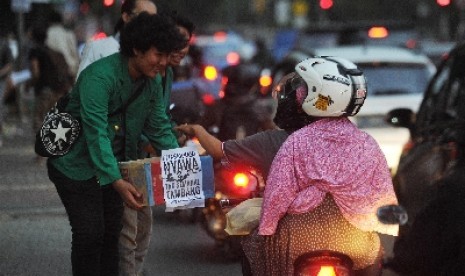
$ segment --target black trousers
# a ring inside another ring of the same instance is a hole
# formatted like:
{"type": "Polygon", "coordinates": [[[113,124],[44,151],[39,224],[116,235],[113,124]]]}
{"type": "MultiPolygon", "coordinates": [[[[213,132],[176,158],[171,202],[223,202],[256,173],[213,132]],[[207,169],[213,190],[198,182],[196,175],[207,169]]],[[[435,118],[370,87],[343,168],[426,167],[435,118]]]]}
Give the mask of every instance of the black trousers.
{"type": "Polygon", "coordinates": [[[55,168],[48,162],[47,166],[49,179],[54,183],[58,193],[65,208],[71,225],[72,237],[71,259],[73,275],[80,276],[85,276],[118,275],[118,240],[122,227],[121,220],[123,212],[123,203],[119,194],[113,189],[112,185],[100,186],[95,177],[84,181],[77,181],[68,178],[55,168]]]}

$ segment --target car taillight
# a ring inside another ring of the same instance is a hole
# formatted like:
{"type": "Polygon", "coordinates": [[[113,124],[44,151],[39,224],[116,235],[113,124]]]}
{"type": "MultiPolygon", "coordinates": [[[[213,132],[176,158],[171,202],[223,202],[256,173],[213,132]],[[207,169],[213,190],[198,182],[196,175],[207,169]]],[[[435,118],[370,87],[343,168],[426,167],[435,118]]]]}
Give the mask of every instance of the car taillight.
{"type": "Polygon", "coordinates": [[[233,181],[235,186],[243,188],[243,187],[247,187],[249,183],[249,179],[247,175],[243,173],[236,173],[234,176],[233,181]]]}
{"type": "Polygon", "coordinates": [[[228,65],[235,65],[239,64],[240,60],[240,55],[236,52],[229,52],[226,57],[226,62],[227,60],[228,65]]]}
{"type": "Polygon", "coordinates": [[[267,87],[271,85],[272,81],[272,80],[271,76],[267,75],[264,75],[260,77],[259,82],[261,87],[267,87]]]}
{"type": "Polygon", "coordinates": [[[91,39],[92,40],[94,41],[97,40],[103,39],[107,37],[107,35],[103,32],[99,32],[95,34],[94,34],[91,39]]]}
{"type": "Polygon", "coordinates": [[[207,80],[212,81],[216,80],[218,76],[218,73],[215,67],[211,65],[207,65],[204,69],[204,76],[207,80]]]}
{"type": "Polygon", "coordinates": [[[213,105],[215,101],[215,100],[214,96],[208,93],[206,93],[202,95],[202,101],[205,105],[210,106],[208,105],[213,105]]]}
{"type": "Polygon", "coordinates": [[[389,33],[388,29],[382,26],[373,26],[375,27],[371,27],[368,31],[368,36],[371,38],[379,39],[382,38],[386,38],[389,34],[389,33]]]}

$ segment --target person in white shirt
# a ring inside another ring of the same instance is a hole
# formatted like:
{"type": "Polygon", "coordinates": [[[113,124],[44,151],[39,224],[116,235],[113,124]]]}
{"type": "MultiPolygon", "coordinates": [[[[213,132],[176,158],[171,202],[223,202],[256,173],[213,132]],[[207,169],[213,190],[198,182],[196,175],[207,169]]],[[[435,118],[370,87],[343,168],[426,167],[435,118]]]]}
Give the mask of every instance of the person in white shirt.
{"type": "Polygon", "coordinates": [[[125,0],[121,7],[121,17],[115,26],[114,35],[101,39],[87,42],[83,50],[81,59],[77,73],[77,77],[88,65],[99,59],[110,55],[119,51],[119,33],[122,27],[133,18],[142,12],[146,12],[150,14],[157,14],[157,6],[150,0],[125,0]]]}
{"type": "Polygon", "coordinates": [[[76,35],[70,30],[68,30],[64,27],[61,14],[55,11],[50,14],[49,21],[49,26],[47,30],[47,37],[45,43],[46,46],[63,54],[68,65],[69,69],[69,74],[72,79],[76,78],[77,71],[79,64],[79,58],[76,35]]]}

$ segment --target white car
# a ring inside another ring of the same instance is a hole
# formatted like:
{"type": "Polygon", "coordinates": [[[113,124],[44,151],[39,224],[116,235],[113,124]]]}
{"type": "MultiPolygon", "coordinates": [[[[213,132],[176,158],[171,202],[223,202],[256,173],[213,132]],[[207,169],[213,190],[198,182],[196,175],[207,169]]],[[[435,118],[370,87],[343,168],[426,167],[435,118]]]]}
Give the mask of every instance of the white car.
{"type": "Polygon", "coordinates": [[[379,144],[385,155],[392,174],[396,171],[403,147],[409,139],[409,131],[404,128],[395,128],[385,123],[385,115],[394,108],[408,108],[416,112],[419,108],[429,81],[435,71],[435,66],[429,58],[424,55],[405,48],[386,46],[378,46],[354,45],[348,46],[329,47],[314,50],[314,54],[320,56],[336,56],[348,59],[355,63],[364,73],[367,79],[368,93],[365,103],[360,111],[353,119],[359,127],[374,137],[379,144]]]}

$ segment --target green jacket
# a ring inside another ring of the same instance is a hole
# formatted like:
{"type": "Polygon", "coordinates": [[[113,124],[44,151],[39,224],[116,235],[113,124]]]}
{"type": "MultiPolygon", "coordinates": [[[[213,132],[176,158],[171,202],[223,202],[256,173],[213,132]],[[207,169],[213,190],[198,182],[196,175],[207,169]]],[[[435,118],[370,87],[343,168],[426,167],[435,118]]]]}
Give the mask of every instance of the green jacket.
{"type": "Polygon", "coordinates": [[[160,75],[147,82],[141,94],[127,108],[126,115],[125,156],[116,158],[113,152],[112,145],[117,130],[122,128],[124,115],[120,114],[110,117],[108,115],[126,102],[132,91],[134,82],[129,78],[127,59],[116,53],[93,63],[82,72],[71,92],[71,98],[66,110],[81,122],[81,135],[69,153],[64,156],[50,159],[52,165],[68,177],[75,180],[86,180],[96,176],[101,185],[107,185],[118,179],[122,178],[118,166],[117,161],[122,159],[129,160],[137,159],[137,145],[141,135],[147,137],[154,147],[161,150],[174,148],[178,147],[177,141],[171,130],[171,124],[166,113],[166,107],[160,75]]]}

